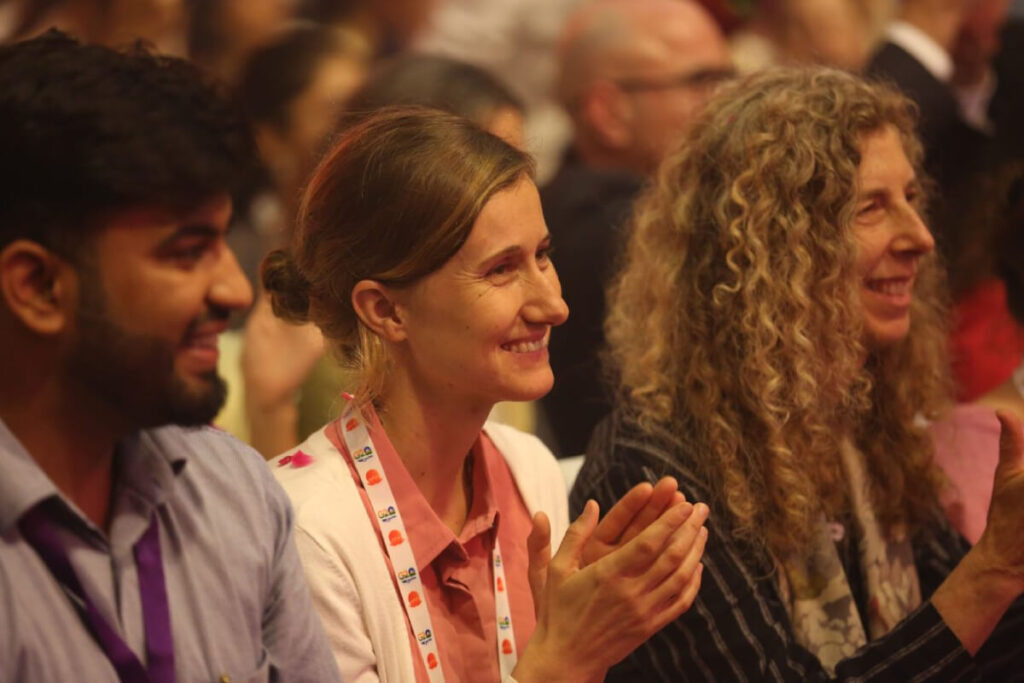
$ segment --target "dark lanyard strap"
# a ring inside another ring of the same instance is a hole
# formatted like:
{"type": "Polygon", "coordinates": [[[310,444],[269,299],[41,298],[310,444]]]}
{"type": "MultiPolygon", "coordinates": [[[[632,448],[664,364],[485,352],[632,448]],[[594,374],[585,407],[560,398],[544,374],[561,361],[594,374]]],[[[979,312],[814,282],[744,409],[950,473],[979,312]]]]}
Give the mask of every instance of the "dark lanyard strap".
{"type": "Polygon", "coordinates": [[[98,643],[114,667],[122,683],[173,683],[175,679],[173,648],[169,606],[160,550],[159,527],[155,513],[152,517],[148,528],[133,548],[138,575],[147,649],[148,669],[101,614],[83,588],[60,541],[55,524],[50,520],[45,503],[36,506],[25,514],[18,523],[21,534],[35,550],[56,580],[82,602],[80,613],[98,643]]]}

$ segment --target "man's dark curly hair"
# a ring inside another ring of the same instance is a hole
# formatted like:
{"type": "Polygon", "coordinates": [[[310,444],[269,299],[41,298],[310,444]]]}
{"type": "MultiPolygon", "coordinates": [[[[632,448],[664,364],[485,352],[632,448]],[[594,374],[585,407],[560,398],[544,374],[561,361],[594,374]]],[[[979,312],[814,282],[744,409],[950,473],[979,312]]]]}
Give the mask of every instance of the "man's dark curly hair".
{"type": "Polygon", "coordinates": [[[75,256],[98,221],[113,210],[146,205],[186,211],[221,193],[235,194],[252,170],[256,155],[248,127],[234,104],[194,66],[181,59],[158,55],[139,45],[120,51],[97,45],[86,45],[53,29],[39,38],[0,47],[0,248],[17,238],[32,239],[68,256],[75,256]]]}

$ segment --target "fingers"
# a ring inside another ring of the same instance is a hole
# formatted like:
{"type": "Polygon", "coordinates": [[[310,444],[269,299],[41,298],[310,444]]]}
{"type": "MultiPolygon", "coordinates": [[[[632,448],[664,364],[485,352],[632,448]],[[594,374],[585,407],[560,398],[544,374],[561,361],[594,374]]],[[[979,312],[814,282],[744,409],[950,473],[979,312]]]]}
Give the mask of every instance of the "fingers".
{"type": "MultiPolygon", "coordinates": [[[[685,524],[677,533],[680,537],[678,544],[674,541],[660,559],[651,576],[645,576],[645,592],[650,595],[652,608],[667,602],[674,596],[681,592],[701,561],[706,545],[708,534],[706,527],[700,526],[695,533],[691,533],[685,524]]],[[[697,518],[696,513],[691,519],[697,518]]]]}
{"type": "Polygon", "coordinates": [[[1001,428],[999,443],[999,460],[998,469],[1002,470],[1009,467],[1020,467],[1024,448],[1024,438],[1020,421],[1013,415],[1006,411],[1001,410],[996,412],[1001,428]]]}
{"type": "Polygon", "coordinates": [[[561,544],[551,561],[551,565],[557,565],[560,571],[567,572],[578,568],[584,546],[593,533],[597,525],[599,516],[599,507],[596,501],[590,499],[586,503],[582,512],[569,527],[561,544]]]}
{"type": "MultiPolygon", "coordinates": [[[[654,592],[666,583],[671,584],[672,577],[681,575],[685,578],[691,574],[702,557],[707,537],[707,531],[703,524],[707,517],[708,509],[704,503],[696,505],[693,512],[685,522],[673,533],[653,564],[640,578],[644,592],[654,592]]],[[[658,602],[665,600],[672,594],[677,593],[680,587],[669,585],[662,589],[663,594],[658,598],[658,602]]]]}
{"type": "Polygon", "coordinates": [[[529,563],[528,572],[528,578],[534,601],[535,609],[539,615],[540,608],[543,603],[543,596],[545,591],[548,568],[551,560],[550,545],[550,523],[548,517],[542,512],[538,512],[533,519],[533,527],[527,541],[529,563]]]}
{"type": "Polygon", "coordinates": [[[655,489],[651,484],[644,482],[635,486],[616,503],[606,514],[599,524],[594,533],[594,539],[609,544],[614,544],[633,520],[647,505],[655,489]]]}
{"type": "Polygon", "coordinates": [[[536,566],[538,570],[546,572],[550,559],[550,542],[551,536],[549,519],[544,512],[538,512],[533,519],[533,527],[527,541],[530,570],[531,574],[536,566]]]}
{"type": "Polygon", "coordinates": [[[685,501],[685,497],[678,490],[678,483],[673,477],[663,477],[655,486],[647,503],[632,520],[617,540],[621,544],[629,542],[656,520],[666,510],[674,503],[685,501]]]}
{"type": "Polygon", "coordinates": [[[682,590],[674,597],[669,599],[656,614],[653,626],[652,633],[656,632],[690,609],[698,594],[702,581],[704,570],[704,565],[698,563],[693,571],[688,577],[682,590]]]}
{"type": "Polygon", "coordinates": [[[600,561],[607,562],[610,571],[623,576],[638,576],[646,572],[657,559],[671,536],[693,514],[694,506],[687,502],[682,502],[670,507],[654,522],[632,540],[600,561]]]}

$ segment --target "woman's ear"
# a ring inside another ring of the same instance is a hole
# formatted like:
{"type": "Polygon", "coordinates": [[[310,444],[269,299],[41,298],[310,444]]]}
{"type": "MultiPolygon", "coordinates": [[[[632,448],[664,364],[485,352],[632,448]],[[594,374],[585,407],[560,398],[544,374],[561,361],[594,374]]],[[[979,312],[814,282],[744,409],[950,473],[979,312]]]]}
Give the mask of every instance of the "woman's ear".
{"type": "Polygon", "coordinates": [[[76,281],[74,269],[51,251],[31,240],[17,239],[0,250],[0,299],[11,314],[30,330],[38,334],[47,335],[59,334],[67,327],[76,306],[74,289],[76,281]]]}
{"type": "Polygon", "coordinates": [[[384,340],[392,342],[398,342],[406,339],[406,332],[403,321],[399,315],[393,290],[376,280],[360,280],[353,288],[351,299],[355,312],[364,325],[384,340]]]}

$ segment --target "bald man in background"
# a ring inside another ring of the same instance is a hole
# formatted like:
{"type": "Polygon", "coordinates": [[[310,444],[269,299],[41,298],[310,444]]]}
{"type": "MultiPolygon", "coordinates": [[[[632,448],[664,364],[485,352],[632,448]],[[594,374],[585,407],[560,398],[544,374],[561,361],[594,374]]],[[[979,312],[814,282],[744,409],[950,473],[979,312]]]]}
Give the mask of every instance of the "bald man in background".
{"type": "Polygon", "coordinates": [[[554,389],[541,403],[556,442],[549,444],[560,457],[583,453],[592,428],[608,410],[609,403],[601,376],[598,352],[603,343],[604,291],[620,249],[619,234],[640,188],[700,112],[714,88],[733,74],[727,44],[716,22],[698,3],[687,0],[599,0],[582,4],[569,18],[561,40],[559,95],[575,126],[574,140],[557,176],[541,190],[543,209],[557,253],[555,257],[570,315],[568,322],[553,333],[549,349],[556,378],[554,389]]]}

